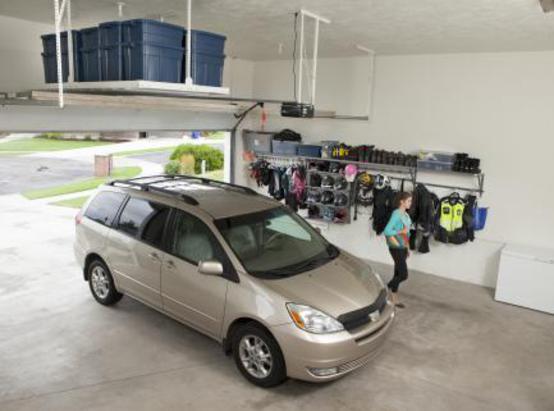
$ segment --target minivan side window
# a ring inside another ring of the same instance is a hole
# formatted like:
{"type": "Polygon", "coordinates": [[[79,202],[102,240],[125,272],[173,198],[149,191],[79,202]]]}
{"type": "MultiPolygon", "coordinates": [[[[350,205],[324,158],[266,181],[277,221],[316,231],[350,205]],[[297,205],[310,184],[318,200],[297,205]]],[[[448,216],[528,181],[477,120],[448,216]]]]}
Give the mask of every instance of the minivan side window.
{"type": "Polygon", "coordinates": [[[165,226],[170,212],[170,208],[160,205],[151,217],[146,223],[145,227],[142,233],[141,238],[146,242],[158,248],[162,248],[163,242],[163,235],[165,226]]]}
{"type": "Polygon", "coordinates": [[[194,264],[198,264],[201,261],[217,260],[221,262],[221,254],[220,247],[209,228],[199,219],[179,210],[175,213],[174,229],[171,244],[171,252],[175,255],[194,264]]]}
{"type": "MultiPolygon", "coordinates": [[[[150,223],[152,218],[161,213],[161,212],[168,207],[143,199],[131,197],[126,204],[121,212],[117,226],[118,229],[134,237],[136,237],[145,223],[148,222],[150,223]]],[[[148,240],[156,241],[157,240],[161,240],[161,234],[159,231],[159,226],[160,220],[155,221],[159,224],[154,224],[148,232],[147,235],[148,240]]],[[[163,223],[161,226],[163,231],[163,223]]]]}
{"type": "Polygon", "coordinates": [[[116,192],[104,191],[97,194],[95,198],[91,202],[87,208],[84,215],[90,219],[107,226],[111,226],[118,211],[122,203],[125,198],[125,194],[116,192]]]}

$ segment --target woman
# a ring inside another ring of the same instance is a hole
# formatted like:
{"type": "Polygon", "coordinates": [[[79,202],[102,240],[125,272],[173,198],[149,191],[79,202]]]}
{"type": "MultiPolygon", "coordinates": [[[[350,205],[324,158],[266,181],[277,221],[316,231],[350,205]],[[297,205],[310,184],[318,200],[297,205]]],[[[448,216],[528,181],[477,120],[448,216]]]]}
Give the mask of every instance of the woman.
{"type": "Polygon", "coordinates": [[[399,308],[405,308],[404,304],[400,303],[397,295],[399,284],[407,279],[408,275],[407,259],[409,255],[409,239],[410,227],[412,223],[407,211],[411,207],[412,201],[412,193],[402,192],[397,195],[395,207],[396,205],[396,209],[392,214],[385,228],[384,232],[390,252],[394,261],[394,276],[388,284],[388,287],[392,294],[392,302],[399,308]]]}

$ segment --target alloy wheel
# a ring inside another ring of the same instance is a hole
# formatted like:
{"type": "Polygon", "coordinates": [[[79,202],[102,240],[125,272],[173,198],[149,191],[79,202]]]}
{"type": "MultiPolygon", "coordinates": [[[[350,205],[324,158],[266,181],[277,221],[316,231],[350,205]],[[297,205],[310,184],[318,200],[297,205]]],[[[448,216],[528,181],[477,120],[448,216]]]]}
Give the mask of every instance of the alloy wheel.
{"type": "Polygon", "coordinates": [[[242,338],[239,344],[239,354],[242,364],[248,373],[254,377],[260,379],[266,378],[271,372],[273,365],[273,358],[269,348],[265,342],[260,337],[250,334],[242,337],[242,338]]]}
{"type": "Polygon", "coordinates": [[[104,299],[108,296],[110,289],[110,284],[108,276],[105,270],[100,266],[95,266],[91,273],[91,280],[92,288],[94,292],[99,298],[104,299]]]}

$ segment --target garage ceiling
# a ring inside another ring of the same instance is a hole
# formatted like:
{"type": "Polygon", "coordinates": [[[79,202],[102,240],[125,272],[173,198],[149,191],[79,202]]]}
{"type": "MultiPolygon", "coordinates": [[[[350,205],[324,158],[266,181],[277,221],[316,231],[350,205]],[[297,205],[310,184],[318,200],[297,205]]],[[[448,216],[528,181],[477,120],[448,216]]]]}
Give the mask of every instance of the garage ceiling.
{"type": "MultiPolygon", "coordinates": [[[[336,0],[194,0],[193,5],[194,27],[226,34],[230,39],[226,53],[230,56],[254,60],[291,58],[293,12],[302,7],[332,19],[332,25],[321,29],[321,56],[331,57],[356,55],[355,43],[375,49],[379,54],[396,54],[547,50],[554,49],[554,14],[544,15],[538,0],[336,0]],[[283,50],[279,55],[279,43],[283,43],[283,50]]],[[[166,21],[184,24],[186,0],[124,0],[127,4],[124,17],[157,17],[164,14],[166,21]]],[[[74,22],[78,28],[117,18],[116,0],[72,0],[74,22]]],[[[51,23],[53,18],[52,2],[43,0],[0,1],[0,14],[40,22],[51,23]]]]}

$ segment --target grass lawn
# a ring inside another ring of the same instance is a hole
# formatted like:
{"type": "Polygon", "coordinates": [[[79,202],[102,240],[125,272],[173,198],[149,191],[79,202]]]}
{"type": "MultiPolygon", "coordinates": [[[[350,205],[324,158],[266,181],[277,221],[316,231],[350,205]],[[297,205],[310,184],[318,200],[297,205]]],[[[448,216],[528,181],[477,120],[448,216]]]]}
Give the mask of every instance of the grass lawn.
{"type": "Polygon", "coordinates": [[[63,200],[51,203],[49,204],[60,206],[72,208],[80,209],[83,205],[88,199],[90,197],[86,196],[79,196],[81,197],[70,198],[72,199],[63,200]]]}
{"type": "Polygon", "coordinates": [[[56,151],[73,149],[113,144],[112,142],[102,141],[71,141],[59,140],[44,138],[29,138],[0,143],[0,152],[26,152],[49,151],[56,151]]]}
{"type": "Polygon", "coordinates": [[[32,200],[34,199],[45,198],[94,189],[108,180],[122,178],[131,178],[137,176],[143,170],[139,167],[123,167],[119,168],[115,168],[111,176],[107,177],[96,177],[90,178],[53,187],[28,191],[23,193],[25,197],[32,200]]]}
{"type": "Polygon", "coordinates": [[[172,152],[176,147],[177,146],[173,147],[160,147],[141,149],[131,150],[116,152],[113,153],[114,156],[121,156],[119,157],[138,155],[147,153],[168,152],[172,152]]]}

